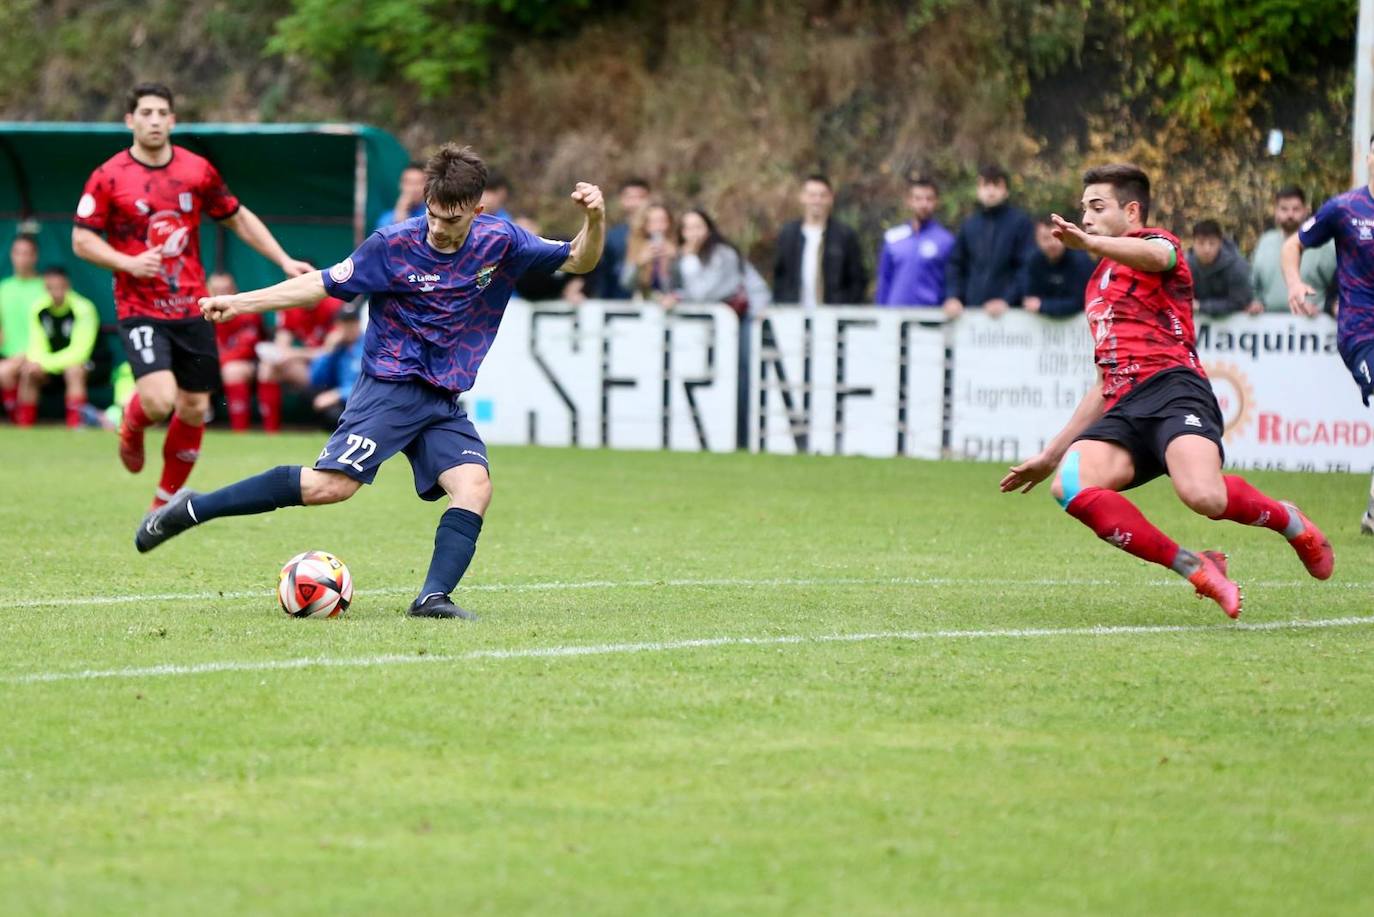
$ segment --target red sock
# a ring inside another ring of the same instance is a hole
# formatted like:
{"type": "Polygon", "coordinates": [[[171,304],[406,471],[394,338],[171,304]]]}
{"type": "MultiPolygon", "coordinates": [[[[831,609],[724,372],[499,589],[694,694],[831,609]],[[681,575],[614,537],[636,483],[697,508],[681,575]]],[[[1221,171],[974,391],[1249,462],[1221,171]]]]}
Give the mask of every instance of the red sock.
{"type": "Polygon", "coordinates": [[[1290,520],[1288,509],[1280,503],[1259,491],[1238,475],[1226,475],[1224,479],[1227,491],[1227,504],[1224,511],[1212,519],[1234,521],[1245,525],[1260,526],[1282,533],[1288,527],[1290,520]]]}
{"type": "Polygon", "coordinates": [[[258,386],[258,403],[263,422],[264,429],[269,432],[278,432],[281,427],[281,388],[279,383],[273,382],[260,382],[258,386]]]}
{"type": "Polygon", "coordinates": [[[136,391],[131,398],[123,414],[123,424],[132,432],[139,432],[150,426],[152,422],[143,411],[138,395],[136,391]]]}
{"type": "Polygon", "coordinates": [[[86,403],[83,399],[75,399],[69,398],[65,400],[66,416],[66,424],[68,428],[76,428],[80,427],[82,423],[82,419],[81,415],[86,403]]]}
{"type": "Polygon", "coordinates": [[[1091,528],[1099,537],[1137,557],[1170,569],[1179,552],[1179,546],[1147,520],[1134,504],[1119,493],[1101,488],[1089,487],[1083,489],[1067,506],[1068,513],[1091,528]]]}
{"type": "Polygon", "coordinates": [[[251,420],[251,403],[250,386],[248,382],[226,383],[225,393],[231,429],[236,432],[241,432],[249,429],[251,420]]]}
{"type": "Polygon", "coordinates": [[[37,416],[37,404],[18,403],[15,408],[15,423],[19,426],[27,427],[35,424],[37,416]]]}
{"type": "Polygon", "coordinates": [[[185,484],[198,457],[204,431],[204,425],[190,425],[173,415],[163,449],[164,466],[159,485],[158,498],[166,500],[185,484]]]}
{"type": "Polygon", "coordinates": [[[0,390],[0,404],[2,404],[5,411],[11,418],[15,418],[17,423],[16,411],[18,400],[18,392],[17,388],[5,388],[0,390]]]}

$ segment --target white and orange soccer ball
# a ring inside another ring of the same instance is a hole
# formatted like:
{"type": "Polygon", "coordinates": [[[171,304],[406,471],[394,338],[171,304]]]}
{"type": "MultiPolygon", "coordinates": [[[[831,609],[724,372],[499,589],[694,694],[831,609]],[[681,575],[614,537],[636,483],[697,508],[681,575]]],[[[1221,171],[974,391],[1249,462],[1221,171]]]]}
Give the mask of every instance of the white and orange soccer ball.
{"type": "Polygon", "coordinates": [[[330,553],[322,551],[308,551],[295,556],[284,565],[279,576],[278,595],[281,608],[287,615],[300,618],[335,617],[342,614],[350,605],[353,593],[352,577],[344,563],[330,553]]]}

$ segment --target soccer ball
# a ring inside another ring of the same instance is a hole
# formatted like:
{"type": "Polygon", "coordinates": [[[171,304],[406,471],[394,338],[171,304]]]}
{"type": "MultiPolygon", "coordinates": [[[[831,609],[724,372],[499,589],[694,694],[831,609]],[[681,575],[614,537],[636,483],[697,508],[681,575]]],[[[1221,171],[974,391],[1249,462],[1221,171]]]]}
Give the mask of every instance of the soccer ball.
{"type": "Polygon", "coordinates": [[[294,557],[285,564],[281,571],[277,593],[281,608],[287,615],[300,618],[311,617],[335,617],[346,611],[351,602],[353,591],[352,578],[346,566],[335,555],[322,551],[307,551],[294,557]]]}

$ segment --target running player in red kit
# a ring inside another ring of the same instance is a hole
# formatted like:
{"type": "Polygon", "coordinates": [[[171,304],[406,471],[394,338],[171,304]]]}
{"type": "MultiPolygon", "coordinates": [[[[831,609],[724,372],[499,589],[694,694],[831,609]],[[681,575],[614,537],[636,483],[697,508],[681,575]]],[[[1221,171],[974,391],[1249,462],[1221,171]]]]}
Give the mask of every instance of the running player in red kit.
{"type": "Polygon", "coordinates": [[[136,473],[144,466],[144,429],[173,416],[163,450],[164,466],[152,506],[161,506],[185,483],[198,456],[210,394],[220,383],[215,330],[200,315],[198,300],[206,295],[205,274],[199,256],[200,216],[204,213],[224,224],[291,278],[312,270],[309,264],[289,257],[259,218],[238,202],[209,161],[169,141],[175,122],[172,93],[165,85],[146,83],[134,87],[128,95],[125,122],[133,134],[133,146],[112,157],[91,173],[77,207],[72,243],[76,255],[115,272],[115,299],[121,335],[136,381],[136,392],[126,410],[120,430],[119,455],[127,470],[136,473]]]}
{"type": "Polygon", "coordinates": [[[1147,228],[1151,186],[1145,173],[1133,165],[1115,164],[1090,169],[1084,176],[1083,228],[1054,215],[1054,235],[1068,245],[1102,258],[1086,290],[1086,313],[1094,339],[1099,382],[1088,391],[1065,428],[1036,456],[1012,468],[1001,482],[1002,492],[1027,491],[1058,470],[1051,491],[1060,505],[1104,540],[1140,558],[1168,568],[1187,578],[1201,597],[1213,598],[1232,619],[1241,613],[1242,597],[1238,586],[1226,577],[1226,554],[1183,549],[1153,525],[1120,492],[1167,473],[1180,499],[1198,514],[1272,529],[1286,537],[1313,578],[1328,579],[1335,563],[1331,546],[1320,530],[1293,505],[1273,500],[1236,475],[1223,475],[1223,417],[1197,355],[1192,317],[1193,282],[1178,239],[1163,229],[1147,228]]]}

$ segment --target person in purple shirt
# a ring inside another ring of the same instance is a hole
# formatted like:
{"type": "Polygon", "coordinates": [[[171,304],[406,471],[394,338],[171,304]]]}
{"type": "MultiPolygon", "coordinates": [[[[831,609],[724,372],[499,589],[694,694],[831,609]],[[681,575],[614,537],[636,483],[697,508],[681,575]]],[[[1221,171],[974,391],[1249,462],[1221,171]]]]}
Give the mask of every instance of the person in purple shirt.
{"type": "MultiPolygon", "coordinates": [[[[1322,305],[1319,295],[1301,278],[1301,256],[1304,249],[1320,247],[1334,238],[1337,264],[1337,282],[1339,301],[1337,343],[1339,352],[1359,388],[1365,406],[1369,406],[1374,389],[1374,266],[1374,186],[1363,186],[1331,198],[1291,236],[1282,244],[1281,261],[1288,292],[1290,310],[1295,314],[1310,317],[1317,314],[1322,305]]],[[[1363,534],[1374,534],[1374,483],[1372,479],[1369,498],[1360,526],[1363,534]]],[[[1374,176],[1374,142],[1372,138],[1366,164],[1374,176]]]]}
{"type": "Polygon", "coordinates": [[[580,181],[570,196],[585,211],[583,228],[571,242],[552,242],[483,212],[480,200],[487,177],[486,165],[468,148],[448,143],[425,165],[425,215],[374,232],[352,255],[324,272],[312,272],[265,289],[201,299],[201,311],[210,321],[310,304],[327,295],[348,299],[364,294],[371,297],[361,373],[337,428],[311,468],[280,466],[207,494],[183,490],[163,508],[147,515],[134,536],[138,552],[147,552],[184,530],[218,517],[261,513],[288,506],[329,504],[346,500],[374,478],[382,462],[401,451],[409,458],[418,495],[429,502],[447,495],[450,504],[439,523],[428,574],[408,613],[421,618],[473,618],[449,597],[470,564],[492,491],[485,446],[457,399],[471,388],[520,275],[528,271],[590,272],[598,262],[604,242],[605,210],[600,188],[580,181]]]}
{"type": "Polygon", "coordinates": [[[935,219],[939,203],[939,190],[934,180],[921,177],[912,180],[908,189],[906,203],[912,214],[912,220],[887,230],[879,258],[876,303],[881,306],[938,306],[944,302],[946,263],[955,242],[955,236],[935,219]]]}

